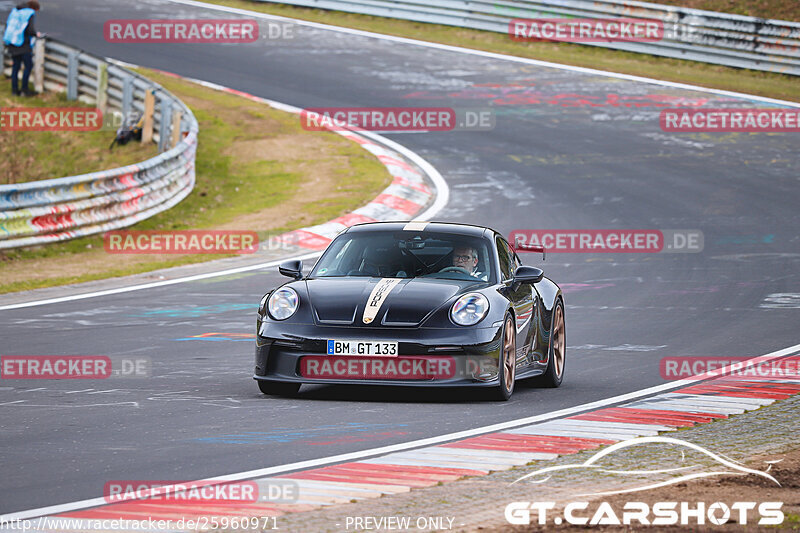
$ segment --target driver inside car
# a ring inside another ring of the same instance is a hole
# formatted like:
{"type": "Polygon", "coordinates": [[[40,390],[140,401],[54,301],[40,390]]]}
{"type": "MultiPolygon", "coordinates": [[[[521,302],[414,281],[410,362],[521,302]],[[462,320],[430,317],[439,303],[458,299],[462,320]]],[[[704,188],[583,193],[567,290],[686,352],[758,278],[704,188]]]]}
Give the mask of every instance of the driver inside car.
{"type": "Polygon", "coordinates": [[[462,272],[484,281],[488,281],[488,276],[486,272],[483,272],[478,269],[479,262],[479,257],[477,249],[468,245],[454,245],[452,256],[452,266],[446,267],[442,271],[457,269],[462,272]]]}
{"type": "Polygon", "coordinates": [[[453,251],[453,267],[463,268],[469,275],[475,275],[478,262],[478,257],[477,250],[471,247],[465,246],[456,246],[453,251]]]}

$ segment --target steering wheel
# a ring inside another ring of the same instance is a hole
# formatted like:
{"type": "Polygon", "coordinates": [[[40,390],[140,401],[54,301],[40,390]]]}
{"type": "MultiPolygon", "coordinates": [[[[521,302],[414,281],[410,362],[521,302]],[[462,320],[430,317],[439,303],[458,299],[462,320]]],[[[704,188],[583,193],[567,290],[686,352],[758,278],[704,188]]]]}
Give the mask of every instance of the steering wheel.
{"type": "Polygon", "coordinates": [[[469,276],[473,275],[463,267],[452,266],[448,266],[448,267],[443,268],[439,271],[440,273],[451,272],[456,272],[465,274],[469,276]]]}

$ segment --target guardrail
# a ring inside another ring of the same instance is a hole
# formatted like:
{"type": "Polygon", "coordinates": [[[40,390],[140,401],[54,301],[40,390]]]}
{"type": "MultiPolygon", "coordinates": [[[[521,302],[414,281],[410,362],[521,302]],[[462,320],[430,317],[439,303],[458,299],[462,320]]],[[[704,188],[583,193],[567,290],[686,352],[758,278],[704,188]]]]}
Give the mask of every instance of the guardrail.
{"type": "MultiPolygon", "coordinates": [[[[56,242],[126,227],[173,207],[192,191],[195,181],[195,155],[199,128],[195,117],[186,105],[164,88],[134,72],[52,39],[38,39],[35,46],[32,79],[35,90],[66,91],[68,100],[78,100],[95,106],[105,114],[123,118],[139,112],[144,116],[143,142],[157,142],[161,153],[146,161],[129,166],[82,175],[16,184],[0,185],[0,249],[5,249],[56,242]]],[[[4,59],[3,72],[10,77],[10,60],[4,59]]],[[[110,130],[109,143],[116,132],[110,130]]]]}
{"type": "Polygon", "coordinates": [[[505,33],[509,32],[509,24],[512,19],[572,18],[633,18],[660,21],[664,24],[664,38],[658,42],[587,42],[582,44],[729,66],[795,75],[800,75],[800,23],[766,19],[626,0],[357,0],[254,0],[259,1],[332,10],[505,33]]]}

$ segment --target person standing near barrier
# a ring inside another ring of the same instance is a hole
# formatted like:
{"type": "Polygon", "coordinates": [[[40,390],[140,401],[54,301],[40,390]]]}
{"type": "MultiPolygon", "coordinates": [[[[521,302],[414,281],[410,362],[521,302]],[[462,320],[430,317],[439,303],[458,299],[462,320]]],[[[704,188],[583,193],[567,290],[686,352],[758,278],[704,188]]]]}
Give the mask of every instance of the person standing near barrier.
{"type": "Polygon", "coordinates": [[[40,10],[40,3],[36,0],[30,0],[19,5],[10,13],[6,23],[6,27],[3,40],[13,60],[12,73],[12,94],[16,96],[22,95],[31,96],[35,94],[28,88],[28,82],[33,64],[32,58],[34,38],[41,35],[36,32],[34,25],[35,14],[40,10]],[[20,66],[24,66],[21,90],[17,85],[20,66]]]}

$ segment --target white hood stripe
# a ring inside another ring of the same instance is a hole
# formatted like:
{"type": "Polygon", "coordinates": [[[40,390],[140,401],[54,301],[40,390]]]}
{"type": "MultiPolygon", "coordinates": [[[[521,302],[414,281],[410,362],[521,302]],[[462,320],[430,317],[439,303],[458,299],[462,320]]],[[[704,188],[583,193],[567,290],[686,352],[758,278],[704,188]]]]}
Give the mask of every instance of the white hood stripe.
{"type": "Polygon", "coordinates": [[[424,231],[426,226],[427,226],[428,222],[424,221],[409,221],[403,228],[404,231],[424,231]]]}
{"type": "Polygon", "coordinates": [[[382,278],[376,285],[371,292],[368,298],[363,315],[363,322],[367,324],[371,323],[375,318],[380,308],[395,285],[397,285],[403,278],[382,278]]]}

